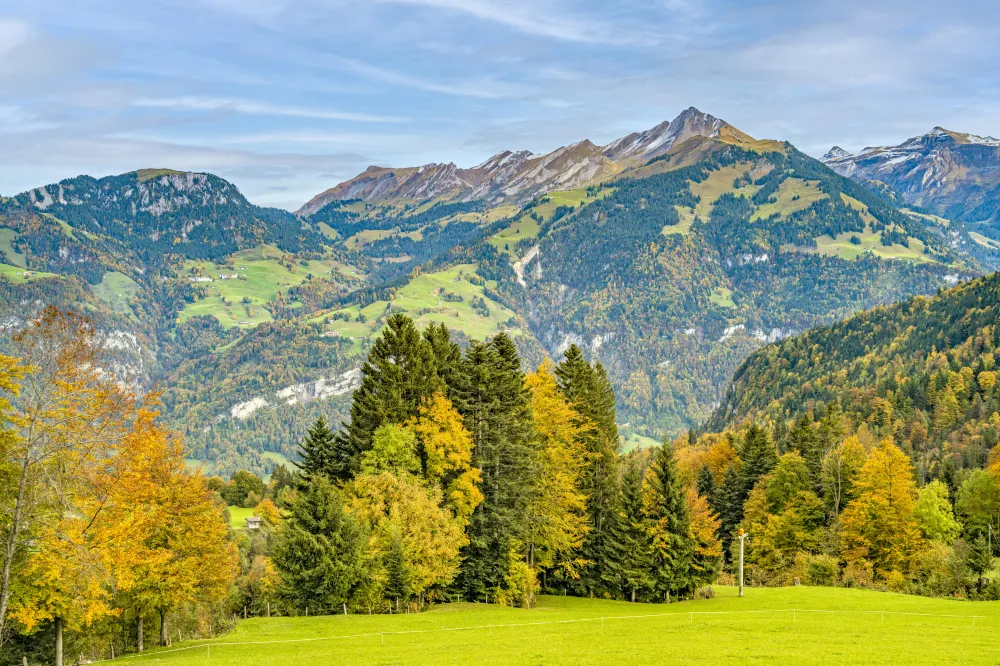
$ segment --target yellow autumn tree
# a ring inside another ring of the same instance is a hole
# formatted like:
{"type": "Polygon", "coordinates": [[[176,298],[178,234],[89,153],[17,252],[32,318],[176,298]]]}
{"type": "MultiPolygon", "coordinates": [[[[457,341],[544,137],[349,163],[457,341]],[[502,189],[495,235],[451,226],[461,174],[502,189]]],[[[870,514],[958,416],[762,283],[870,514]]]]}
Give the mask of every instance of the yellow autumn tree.
{"type": "Polygon", "coordinates": [[[445,504],[452,509],[464,528],[476,507],[482,502],[483,496],[478,487],[482,480],[481,471],[472,466],[472,454],[473,442],[471,436],[464,426],[460,415],[449,400],[440,393],[435,393],[419,407],[419,416],[410,420],[409,427],[416,435],[420,443],[427,481],[442,488],[445,504]]]}
{"type": "Polygon", "coordinates": [[[572,557],[566,557],[580,548],[588,531],[586,508],[587,497],[580,489],[580,481],[588,463],[587,450],[584,442],[580,416],[560,392],[549,360],[545,360],[534,373],[527,375],[524,383],[531,392],[532,408],[535,428],[540,440],[538,463],[540,470],[534,498],[527,517],[528,535],[528,562],[530,566],[557,567],[572,579],[583,562],[572,557]]]}
{"type": "Polygon", "coordinates": [[[706,498],[690,487],[687,493],[687,501],[690,520],[689,526],[690,536],[694,545],[694,555],[692,559],[691,574],[697,586],[713,583],[719,574],[723,554],[722,545],[717,535],[721,522],[717,514],[713,512],[706,498]]]}
{"type": "Polygon", "coordinates": [[[127,520],[128,516],[141,512],[148,516],[142,530],[119,542],[116,558],[128,567],[129,585],[118,585],[124,599],[137,612],[139,620],[138,646],[143,647],[143,619],[147,613],[159,615],[160,645],[167,643],[167,614],[173,609],[187,603],[212,603],[227,595],[238,573],[238,558],[235,544],[228,540],[228,525],[201,473],[187,471],[184,462],[184,452],[181,442],[154,422],[155,412],[142,412],[124,447],[141,454],[118,484],[112,498],[110,511],[117,520],[127,520]]]}
{"type": "Polygon", "coordinates": [[[441,491],[435,487],[428,487],[416,476],[406,473],[397,476],[389,471],[373,474],[360,474],[345,487],[349,509],[370,534],[367,557],[376,593],[390,582],[389,560],[392,555],[400,555],[398,564],[403,571],[409,594],[420,597],[432,588],[445,586],[452,581],[458,570],[460,549],[467,543],[463,528],[450,510],[442,506],[441,491]]]}
{"type": "Polygon", "coordinates": [[[912,557],[922,546],[922,539],[914,516],[917,494],[912,465],[908,457],[889,439],[884,439],[872,450],[854,482],[856,497],[848,504],[841,517],[843,555],[848,564],[863,565],[868,561],[883,579],[891,580],[906,572],[912,557]]]}
{"type": "Polygon", "coordinates": [[[134,420],[140,401],[107,370],[93,327],[84,318],[49,308],[11,340],[24,368],[16,414],[10,420],[14,430],[5,437],[5,471],[9,471],[11,512],[2,526],[3,561],[0,576],[0,635],[9,616],[20,622],[22,631],[33,631],[41,621],[53,620],[56,632],[56,664],[62,663],[62,625],[86,624],[113,612],[104,583],[110,574],[107,545],[145,518],[139,514],[120,524],[105,520],[110,493],[134,458],[118,447],[134,420]],[[15,575],[19,591],[17,598],[11,597],[15,575]]]}

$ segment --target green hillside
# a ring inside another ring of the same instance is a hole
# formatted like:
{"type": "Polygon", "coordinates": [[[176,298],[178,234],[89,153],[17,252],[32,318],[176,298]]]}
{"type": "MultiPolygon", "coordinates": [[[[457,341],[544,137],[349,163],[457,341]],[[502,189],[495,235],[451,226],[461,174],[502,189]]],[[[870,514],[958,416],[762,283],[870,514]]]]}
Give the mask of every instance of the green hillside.
{"type": "MultiPolygon", "coordinates": [[[[422,325],[441,321],[467,341],[509,331],[532,364],[574,342],[604,362],[618,390],[621,419],[636,436],[659,438],[696,426],[712,414],[738,364],[766,342],[844,318],[860,309],[939,289],[946,274],[964,276],[978,270],[974,260],[943,243],[940,226],[901,212],[890,202],[841,177],[787,145],[769,141],[733,144],[696,136],[653,160],[592,186],[549,193],[524,205],[398,200],[333,202],[305,219],[249,204],[233,185],[213,176],[156,170],[101,179],[74,178],[6,201],[0,211],[0,244],[13,307],[28,317],[36,301],[77,308],[83,290],[88,313],[139,344],[120,350],[148,385],[166,385],[164,417],[184,429],[193,457],[213,461],[224,475],[244,466],[265,475],[273,465],[261,452],[291,452],[310,420],[321,414],[338,423],[345,404],[340,395],[308,403],[276,397],[283,390],[344,376],[356,365],[389,314],[403,311],[422,325]],[[118,204],[140,186],[166,203],[135,212],[118,204]],[[267,404],[238,419],[231,410],[246,404],[267,404]],[[56,276],[73,284],[62,291],[51,285],[56,276]]],[[[990,250],[970,239],[977,252],[990,250]]]]}
{"type": "Polygon", "coordinates": [[[470,663],[549,664],[663,663],[680,664],[757,663],[804,664],[872,664],[873,655],[884,655],[891,664],[995,664],[994,638],[1000,627],[1000,605],[996,602],[970,603],[847,589],[797,587],[774,589],[751,589],[742,600],[733,588],[717,588],[718,598],[667,605],[652,605],[562,597],[541,597],[535,609],[514,609],[482,604],[446,604],[416,615],[397,615],[264,618],[240,621],[234,633],[209,641],[187,641],[127,659],[132,664],[301,664],[333,661],[344,663],[466,664],[470,663]]]}
{"type": "Polygon", "coordinates": [[[998,440],[1000,403],[996,383],[995,350],[1000,341],[1000,274],[993,274],[958,286],[931,298],[917,297],[897,304],[876,308],[831,326],[818,328],[765,348],[750,356],[735,373],[731,390],[713,420],[714,427],[742,419],[768,417],[780,423],[828,404],[835,406],[857,424],[866,423],[874,432],[910,442],[918,458],[929,471],[985,465],[987,452],[998,440]]]}

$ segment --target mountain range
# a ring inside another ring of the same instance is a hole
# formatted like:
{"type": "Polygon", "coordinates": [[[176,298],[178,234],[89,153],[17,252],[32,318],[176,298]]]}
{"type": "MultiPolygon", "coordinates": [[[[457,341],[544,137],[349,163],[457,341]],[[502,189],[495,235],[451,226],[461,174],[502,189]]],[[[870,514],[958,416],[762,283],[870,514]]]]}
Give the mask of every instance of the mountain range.
{"type": "Polygon", "coordinates": [[[601,146],[584,140],[544,155],[505,151],[470,169],[438,164],[402,169],[375,167],[314,197],[296,213],[254,206],[235,185],[213,175],[150,168],[100,179],[81,175],[0,201],[0,327],[14,331],[47,304],[82,310],[94,319],[121,375],[162,393],[164,418],[184,432],[193,458],[223,474],[242,468],[262,472],[294,453],[297,440],[316,415],[340,421],[360,363],[390,313],[405,312],[421,325],[442,321],[463,341],[509,331],[529,364],[559,355],[571,343],[605,364],[616,387],[623,430],[630,445],[700,426],[723,401],[733,373],[752,352],[818,325],[832,325],[866,308],[934,292],[1000,264],[1000,244],[990,222],[945,217],[906,189],[846,169],[840,152],[827,157],[834,171],[785,142],[756,139],[720,119],[692,108],[672,120],[601,146]]]}
{"type": "Polygon", "coordinates": [[[985,223],[994,228],[1000,222],[1000,140],[936,127],[928,133],[908,140],[897,146],[867,147],[855,155],[836,146],[822,157],[823,162],[842,175],[860,180],[886,184],[902,195],[906,202],[947,218],[972,223],[985,223]]]}
{"type": "Polygon", "coordinates": [[[474,167],[463,170],[452,163],[427,165],[399,169],[371,166],[363,173],[316,196],[299,209],[298,214],[305,216],[315,213],[332,202],[356,199],[375,201],[395,199],[458,201],[482,201],[489,205],[511,202],[525,202],[536,196],[557,190],[572,189],[611,178],[625,169],[665,154],[675,145],[696,136],[749,145],[754,142],[752,138],[722,120],[691,107],[681,113],[672,121],[661,123],[646,131],[633,133],[601,147],[585,139],[545,154],[534,154],[529,151],[503,151],[474,167]]]}

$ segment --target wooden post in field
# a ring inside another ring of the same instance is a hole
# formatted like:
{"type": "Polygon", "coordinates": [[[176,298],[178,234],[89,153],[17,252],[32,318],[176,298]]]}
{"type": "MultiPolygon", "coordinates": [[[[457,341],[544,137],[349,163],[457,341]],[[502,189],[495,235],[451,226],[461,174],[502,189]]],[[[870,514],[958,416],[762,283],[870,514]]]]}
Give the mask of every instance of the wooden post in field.
{"type": "Polygon", "coordinates": [[[739,570],[739,597],[744,597],[744,542],[746,535],[741,528],[738,532],[739,542],[739,560],[738,564],[739,570]]]}

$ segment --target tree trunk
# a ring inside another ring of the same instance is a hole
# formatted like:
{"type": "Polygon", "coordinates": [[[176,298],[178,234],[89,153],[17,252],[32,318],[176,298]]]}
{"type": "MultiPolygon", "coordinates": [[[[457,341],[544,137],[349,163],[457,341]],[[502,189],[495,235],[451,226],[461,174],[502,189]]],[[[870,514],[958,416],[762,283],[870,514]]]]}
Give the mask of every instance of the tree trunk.
{"type": "Polygon", "coordinates": [[[160,646],[167,646],[168,642],[168,637],[166,624],[165,619],[165,611],[161,608],[159,612],[160,620],[160,646]]]}
{"type": "Polygon", "coordinates": [[[631,596],[631,602],[635,604],[636,598],[636,589],[632,587],[631,596]]]}
{"type": "Polygon", "coordinates": [[[22,462],[17,498],[5,550],[2,577],[0,584],[0,644],[3,643],[5,633],[5,623],[11,591],[10,590],[10,580],[13,561],[15,557],[18,537],[23,522],[24,500],[27,484],[28,471],[30,467],[30,447],[22,462]]]}
{"type": "Polygon", "coordinates": [[[63,623],[62,618],[56,617],[54,621],[55,629],[55,666],[63,666],[63,623]]]}
{"type": "Polygon", "coordinates": [[[141,653],[144,649],[144,621],[141,613],[138,618],[137,631],[137,651],[141,653]]]}

